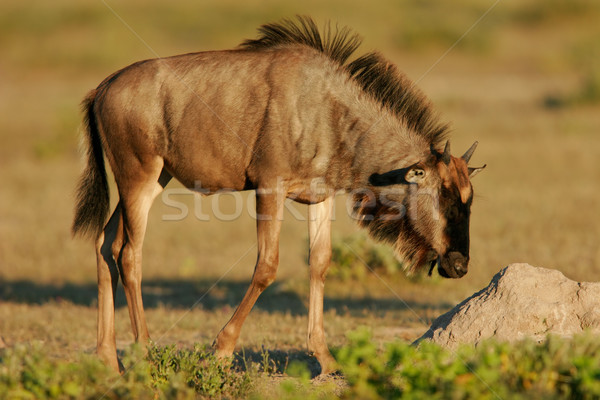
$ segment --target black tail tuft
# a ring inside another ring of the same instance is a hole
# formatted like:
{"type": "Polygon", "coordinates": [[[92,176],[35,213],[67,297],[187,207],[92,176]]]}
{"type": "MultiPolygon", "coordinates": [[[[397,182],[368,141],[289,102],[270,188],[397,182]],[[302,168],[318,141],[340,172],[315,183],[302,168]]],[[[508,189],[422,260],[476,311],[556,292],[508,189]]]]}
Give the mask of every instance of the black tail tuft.
{"type": "Polygon", "coordinates": [[[102,144],[93,108],[96,93],[95,89],[84,99],[82,106],[84,113],[84,123],[87,134],[85,138],[87,146],[87,165],[81,176],[77,190],[77,203],[72,228],[72,236],[87,236],[97,238],[102,231],[109,211],[109,191],[104,161],[102,144]]]}

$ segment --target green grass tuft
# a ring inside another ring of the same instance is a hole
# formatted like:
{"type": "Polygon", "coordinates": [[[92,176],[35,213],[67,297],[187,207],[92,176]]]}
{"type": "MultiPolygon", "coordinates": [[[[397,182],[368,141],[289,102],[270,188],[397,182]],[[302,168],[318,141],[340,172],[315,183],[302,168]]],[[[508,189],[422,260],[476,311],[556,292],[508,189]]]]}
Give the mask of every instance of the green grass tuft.
{"type": "MultiPolygon", "coordinates": [[[[404,275],[402,263],[397,259],[392,249],[389,245],[378,243],[369,238],[366,232],[362,231],[351,235],[345,236],[333,235],[332,240],[332,255],[331,266],[328,272],[328,279],[338,279],[343,281],[356,280],[360,280],[364,278],[369,274],[374,273],[382,277],[387,277],[397,275],[404,275]]],[[[427,275],[424,273],[416,273],[406,277],[413,282],[419,282],[427,275]]]]}
{"type": "Polygon", "coordinates": [[[368,274],[373,272],[384,275],[393,274],[401,271],[402,266],[396,259],[392,249],[388,246],[376,243],[369,238],[364,232],[360,232],[353,235],[342,237],[335,235],[332,238],[332,255],[331,266],[328,273],[328,277],[341,280],[362,279],[368,274]]]}

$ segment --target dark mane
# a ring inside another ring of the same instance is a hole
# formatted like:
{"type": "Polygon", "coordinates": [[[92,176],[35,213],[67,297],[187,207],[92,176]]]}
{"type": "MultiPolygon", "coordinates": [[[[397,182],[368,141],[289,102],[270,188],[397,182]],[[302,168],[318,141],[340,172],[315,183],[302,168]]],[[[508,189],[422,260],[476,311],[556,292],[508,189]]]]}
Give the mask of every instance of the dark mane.
{"type": "Polygon", "coordinates": [[[258,30],[260,34],[259,38],[246,40],[239,47],[250,50],[261,49],[268,49],[283,45],[298,44],[306,45],[323,53],[333,60],[343,65],[353,52],[358,48],[362,41],[358,35],[351,32],[349,28],[345,27],[340,29],[336,28],[333,34],[328,23],[322,36],[314,21],[310,17],[302,16],[298,16],[296,20],[286,19],[279,23],[273,23],[262,25],[258,30]]]}
{"type": "Polygon", "coordinates": [[[428,140],[434,146],[439,144],[444,138],[448,130],[448,125],[440,123],[432,108],[430,101],[406,76],[397,69],[395,65],[378,53],[368,53],[347,64],[347,60],[361,44],[361,38],[346,27],[336,28],[333,33],[328,23],[322,35],[314,21],[310,17],[298,16],[296,20],[285,19],[281,22],[262,25],[259,29],[259,38],[244,41],[239,47],[249,50],[257,50],[274,48],[285,45],[299,44],[308,46],[321,52],[337,63],[347,71],[352,79],[360,85],[363,90],[397,115],[411,129],[428,140]]]}
{"type": "Polygon", "coordinates": [[[376,52],[372,52],[364,55],[353,61],[346,66],[347,71],[351,74],[352,78],[360,84],[362,88],[391,110],[406,123],[408,127],[422,136],[426,137],[431,144],[438,145],[445,137],[448,130],[448,125],[439,122],[437,116],[434,112],[430,101],[416,85],[405,75],[399,71],[395,65],[376,52]]]}

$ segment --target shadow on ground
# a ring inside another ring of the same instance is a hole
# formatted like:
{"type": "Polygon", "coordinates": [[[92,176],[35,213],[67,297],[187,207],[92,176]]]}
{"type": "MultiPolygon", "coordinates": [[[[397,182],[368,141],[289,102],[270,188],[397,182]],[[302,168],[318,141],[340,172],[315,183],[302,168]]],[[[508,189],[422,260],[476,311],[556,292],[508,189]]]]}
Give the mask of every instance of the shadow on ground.
{"type": "MultiPolygon", "coordinates": [[[[248,281],[221,280],[216,285],[214,280],[150,280],[144,281],[142,289],[145,309],[161,307],[181,308],[188,309],[193,306],[209,311],[220,309],[224,307],[237,307],[248,287],[248,281]]],[[[84,306],[95,306],[97,302],[97,288],[95,284],[74,284],[68,283],[63,285],[41,284],[26,280],[0,281],[0,302],[6,302],[41,305],[50,302],[67,302],[84,306]]],[[[365,311],[383,313],[387,311],[418,310],[446,310],[450,306],[442,302],[428,302],[404,301],[395,297],[385,298],[361,297],[352,299],[350,290],[347,297],[325,297],[324,305],[325,311],[334,310],[340,314],[361,314],[365,311]]],[[[292,315],[306,315],[308,299],[293,291],[284,289],[282,284],[275,282],[261,295],[255,307],[268,312],[290,313],[292,315]]],[[[121,285],[119,285],[116,303],[118,307],[126,307],[125,297],[121,285]]]]}
{"type": "Polygon", "coordinates": [[[246,370],[250,363],[258,364],[261,371],[271,374],[283,374],[287,373],[288,368],[292,363],[297,363],[305,366],[313,378],[320,374],[321,368],[316,358],[310,355],[304,350],[295,350],[285,351],[274,349],[263,349],[260,351],[240,351],[234,353],[235,365],[241,370],[246,370]]]}

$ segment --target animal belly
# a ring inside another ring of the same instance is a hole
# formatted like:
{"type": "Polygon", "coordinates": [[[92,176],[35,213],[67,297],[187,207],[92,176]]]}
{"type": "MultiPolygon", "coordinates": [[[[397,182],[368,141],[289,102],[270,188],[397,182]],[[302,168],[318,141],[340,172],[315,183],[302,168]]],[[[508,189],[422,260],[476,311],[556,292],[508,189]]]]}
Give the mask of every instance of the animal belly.
{"type": "Polygon", "coordinates": [[[167,169],[173,176],[176,179],[189,189],[207,194],[214,193],[220,190],[233,190],[237,191],[249,189],[246,174],[245,168],[234,162],[228,162],[227,158],[212,154],[199,151],[194,154],[174,160],[168,159],[165,160],[165,165],[167,169]]]}

